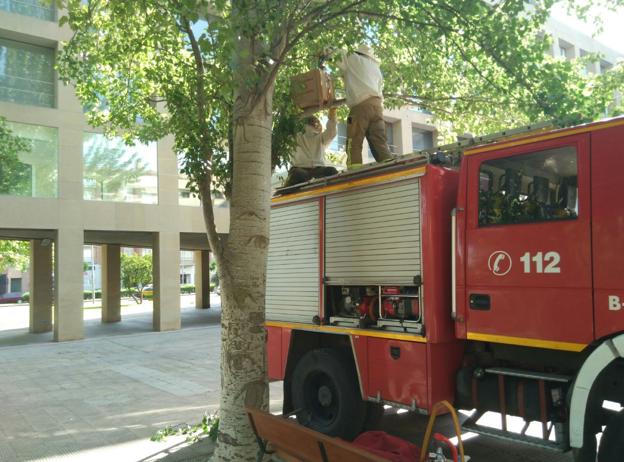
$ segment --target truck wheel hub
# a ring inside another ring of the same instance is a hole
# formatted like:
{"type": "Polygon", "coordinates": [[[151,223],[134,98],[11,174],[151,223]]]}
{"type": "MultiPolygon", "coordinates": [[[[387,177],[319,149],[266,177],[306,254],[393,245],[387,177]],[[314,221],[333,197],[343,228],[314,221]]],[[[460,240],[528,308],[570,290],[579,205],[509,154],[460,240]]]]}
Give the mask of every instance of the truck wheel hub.
{"type": "Polygon", "coordinates": [[[333,399],[332,398],[332,393],[328,386],[324,385],[323,385],[319,387],[318,392],[318,399],[319,403],[324,407],[327,407],[331,405],[333,399]]]}

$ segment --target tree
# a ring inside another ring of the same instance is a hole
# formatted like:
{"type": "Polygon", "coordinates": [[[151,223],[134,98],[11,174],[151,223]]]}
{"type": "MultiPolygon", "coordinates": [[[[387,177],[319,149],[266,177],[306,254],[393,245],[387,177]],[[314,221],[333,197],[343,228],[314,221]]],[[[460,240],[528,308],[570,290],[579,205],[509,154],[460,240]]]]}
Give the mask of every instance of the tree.
{"type": "Polygon", "coordinates": [[[20,271],[26,271],[29,265],[30,245],[28,241],[0,240],[0,273],[4,272],[11,267],[16,268],[20,271]]]}
{"type": "Polygon", "coordinates": [[[270,178],[273,166],[286,163],[298,124],[289,94],[289,77],[315,65],[320,54],[331,45],[352,50],[360,41],[368,41],[383,58],[382,69],[386,77],[386,105],[416,104],[455,124],[458,132],[493,130],[545,118],[585,121],[603,114],[612,98],[612,90],[622,84],[623,67],[614,68],[608,79],[581,76],[575,67],[549,61],[543,56],[549,40],[538,35],[553,1],[537,0],[527,9],[523,0],[506,1],[344,0],[327,1],[305,0],[140,0],[120,2],[109,0],[67,0],[68,15],[60,20],[76,31],[57,59],[61,77],[73,83],[84,104],[92,108],[88,115],[90,122],[110,132],[149,142],[171,133],[191,186],[201,197],[209,244],[217,262],[223,299],[222,322],[220,429],[215,457],[219,460],[254,460],[257,445],[244,412],[244,404],[265,408],[269,405],[265,355],[264,302],[269,233],[270,178]],[[220,236],[215,229],[211,192],[216,187],[230,196],[230,234],[220,236]],[[107,108],[97,108],[104,98],[107,108]]]}
{"type": "Polygon", "coordinates": [[[136,296],[131,294],[140,305],[143,301],[143,291],[144,287],[151,283],[153,279],[152,264],[152,254],[140,255],[134,254],[130,255],[122,254],[120,263],[121,267],[121,279],[123,287],[136,290],[136,296]]]}

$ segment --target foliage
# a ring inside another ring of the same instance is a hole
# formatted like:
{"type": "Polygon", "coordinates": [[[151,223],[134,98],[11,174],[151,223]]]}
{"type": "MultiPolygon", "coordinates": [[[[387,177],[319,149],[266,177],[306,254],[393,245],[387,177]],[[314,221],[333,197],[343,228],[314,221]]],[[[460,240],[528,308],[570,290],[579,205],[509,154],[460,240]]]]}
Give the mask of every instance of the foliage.
{"type": "MultiPolygon", "coordinates": [[[[93,295],[93,291],[83,291],[83,299],[86,300],[91,300],[93,295]]],[[[24,292],[21,297],[22,302],[29,302],[30,298],[30,292],[24,292]]],[[[99,289],[95,291],[95,295],[96,299],[101,299],[102,295],[102,291],[99,289]]]]}
{"type": "Polygon", "coordinates": [[[183,294],[188,294],[195,293],[195,285],[193,284],[181,284],[180,287],[180,293],[183,294]]]}
{"type": "Polygon", "coordinates": [[[2,273],[10,267],[16,268],[19,271],[26,271],[29,265],[30,245],[28,241],[4,240],[0,240],[0,273],[2,273]]]}
{"type": "Polygon", "coordinates": [[[180,424],[173,426],[168,426],[158,431],[151,437],[151,441],[159,442],[165,440],[168,436],[186,435],[186,441],[190,442],[194,442],[204,437],[210,438],[213,442],[217,439],[219,424],[219,417],[215,414],[210,415],[205,414],[199,424],[180,424]]]}
{"type": "Polygon", "coordinates": [[[219,277],[216,260],[215,262],[214,258],[213,260],[211,260],[209,265],[210,279],[210,289],[212,292],[215,288],[219,287],[220,282],[219,281],[219,277]]]}
{"type": "Polygon", "coordinates": [[[133,254],[131,255],[121,254],[121,279],[123,287],[134,289],[134,292],[130,294],[142,304],[143,298],[143,288],[152,282],[153,278],[152,269],[152,254],[141,255],[133,254]]]}
{"type": "Polygon", "coordinates": [[[97,289],[94,291],[90,291],[92,290],[87,291],[83,291],[83,299],[86,300],[92,300],[94,294],[96,299],[101,299],[102,297],[102,291],[101,289],[97,289]]]}
{"type": "MultiPolygon", "coordinates": [[[[524,2],[495,2],[493,7],[482,1],[428,3],[428,1],[331,2],[326,6],[299,12],[291,2],[285,2],[286,12],[267,11],[268,22],[256,22],[254,13],[236,20],[265,45],[253,65],[257,69],[277,70],[274,104],[272,166],[285,165],[292,150],[295,134],[301,127],[290,97],[290,77],[315,65],[320,54],[329,47],[351,48],[364,39],[372,43],[382,58],[387,106],[414,104],[453,124],[456,133],[493,131],[531,121],[556,118],[563,123],[586,121],[605,115],[612,101],[613,89],[622,88],[624,65],[617,66],[607,75],[583,75],[582,65],[547,58],[544,54],[551,38],[538,35],[552,2],[548,0],[534,2],[533,11],[526,11],[524,2]],[[301,21],[292,25],[291,35],[299,35],[286,54],[271,55],[269,40],[279,22],[290,13],[301,21]]],[[[230,152],[233,94],[242,77],[233,72],[234,18],[229,2],[184,1],[85,2],[69,0],[70,14],[65,19],[78,32],[60,54],[58,66],[62,77],[75,82],[78,94],[87,108],[90,122],[126,139],[155,140],[170,133],[175,135],[175,148],[182,160],[183,170],[191,179],[193,192],[210,172],[212,185],[229,192],[232,166],[230,152]],[[205,74],[198,76],[193,47],[198,51],[205,74]],[[200,84],[206,118],[199,118],[198,95],[200,84]],[[167,113],[158,105],[166,101],[167,113]]],[[[246,77],[245,87],[255,85],[260,77],[246,77]]],[[[335,61],[329,63],[329,71],[335,74],[335,61]]],[[[611,114],[623,108],[611,108],[611,114]]]]}
{"type": "MultiPolygon", "coordinates": [[[[17,136],[13,135],[4,118],[0,116],[0,194],[21,194],[27,190],[30,186],[30,175],[28,170],[18,157],[18,153],[29,150],[30,147],[27,141],[17,136]]],[[[5,255],[2,251],[1,255],[5,255]]]]}

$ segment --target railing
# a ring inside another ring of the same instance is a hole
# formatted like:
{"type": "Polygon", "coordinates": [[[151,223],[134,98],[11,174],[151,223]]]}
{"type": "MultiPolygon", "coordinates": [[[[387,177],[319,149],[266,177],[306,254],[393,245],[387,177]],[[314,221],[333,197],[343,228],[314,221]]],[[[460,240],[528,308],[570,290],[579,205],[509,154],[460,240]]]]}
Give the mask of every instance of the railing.
{"type": "MultiPolygon", "coordinates": [[[[331,143],[328,149],[335,152],[344,152],[346,148],[347,138],[346,136],[338,135],[331,143]]],[[[398,146],[393,144],[388,144],[389,149],[391,153],[397,155],[401,154],[398,146]]]]}

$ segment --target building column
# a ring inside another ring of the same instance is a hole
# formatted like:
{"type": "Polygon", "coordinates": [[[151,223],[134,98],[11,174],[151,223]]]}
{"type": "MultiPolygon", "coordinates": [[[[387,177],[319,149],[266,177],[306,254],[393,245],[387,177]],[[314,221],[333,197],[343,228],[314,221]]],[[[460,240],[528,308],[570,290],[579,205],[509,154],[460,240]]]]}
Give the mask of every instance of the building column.
{"type": "Polygon", "coordinates": [[[154,234],[153,255],[154,294],[153,299],[153,329],[157,331],[174,330],[181,328],[179,275],[180,259],[180,234],[176,231],[162,231],[154,234]]]}
{"type": "Polygon", "coordinates": [[[84,335],[83,310],[83,253],[84,233],[82,229],[72,228],[62,228],[57,231],[54,266],[55,284],[54,325],[54,341],[60,341],[82,339],[84,335]]]}
{"type": "Polygon", "coordinates": [[[102,245],[102,252],[102,323],[120,322],[121,318],[121,282],[120,259],[120,245],[102,245]]]}
{"type": "Polygon", "coordinates": [[[195,296],[195,305],[196,309],[205,309],[210,308],[210,252],[204,250],[194,251],[195,274],[194,272],[195,296]]]}
{"type": "Polygon", "coordinates": [[[52,330],[53,283],[52,241],[48,239],[42,240],[30,240],[30,297],[29,301],[30,307],[30,318],[29,329],[31,333],[37,333],[48,332],[52,330]]]}

